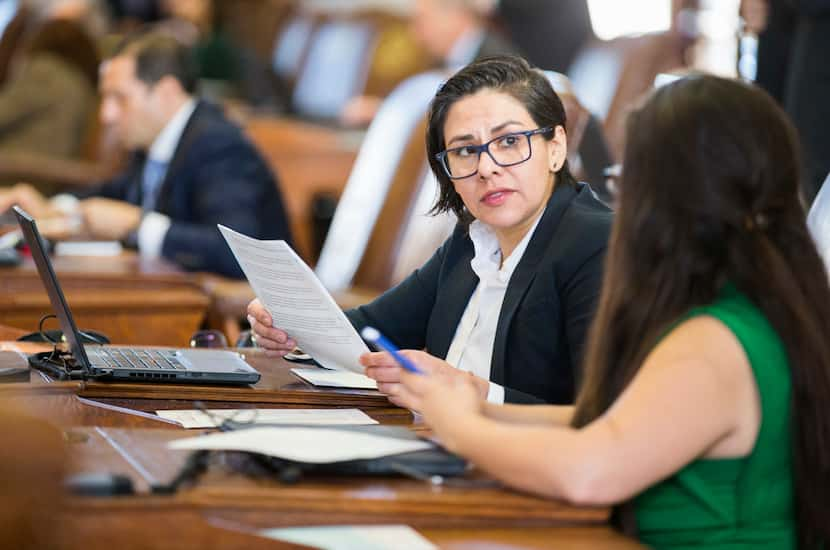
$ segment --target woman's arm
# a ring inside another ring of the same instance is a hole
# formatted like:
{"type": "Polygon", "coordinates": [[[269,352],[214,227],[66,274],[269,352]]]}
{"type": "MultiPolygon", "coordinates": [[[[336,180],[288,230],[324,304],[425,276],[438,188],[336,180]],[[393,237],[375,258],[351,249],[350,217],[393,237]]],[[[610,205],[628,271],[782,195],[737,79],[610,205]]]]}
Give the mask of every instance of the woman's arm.
{"type": "Polygon", "coordinates": [[[589,505],[606,505],[623,501],[676,472],[694,459],[704,456],[743,456],[752,449],[760,421],[758,396],[751,368],[740,344],[731,332],[717,320],[707,317],[698,317],[681,324],[655,348],[629,386],[605,414],[581,430],[566,427],[520,426],[487,417],[472,393],[458,384],[442,384],[441,380],[404,374],[404,384],[417,399],[424,418],[447,448],[468,458],[496,478],[518,489],[589,505]]]}
{"type": "Polygon", "coordinates": [[[509,404],[501,405],[485,403],[482,410],[483,414],[489,419],[512,424],[536,424],[550,426],[569,426],[573,417],[574,406],[570,405],[521,405],[509,404]]]}

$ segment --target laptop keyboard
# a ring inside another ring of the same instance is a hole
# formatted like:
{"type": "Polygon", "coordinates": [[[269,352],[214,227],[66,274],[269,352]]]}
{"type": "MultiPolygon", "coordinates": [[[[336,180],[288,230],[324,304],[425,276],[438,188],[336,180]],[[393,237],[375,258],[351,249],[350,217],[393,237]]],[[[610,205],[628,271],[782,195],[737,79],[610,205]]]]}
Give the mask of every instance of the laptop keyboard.
{"type": "Polygon", "coordinates": [[[175,355],[177,350],[128,348],[89,346],[85,346],[85,350],[92,366],[96,368],[109,369],[165,370],[186,370],[175,355]]]}

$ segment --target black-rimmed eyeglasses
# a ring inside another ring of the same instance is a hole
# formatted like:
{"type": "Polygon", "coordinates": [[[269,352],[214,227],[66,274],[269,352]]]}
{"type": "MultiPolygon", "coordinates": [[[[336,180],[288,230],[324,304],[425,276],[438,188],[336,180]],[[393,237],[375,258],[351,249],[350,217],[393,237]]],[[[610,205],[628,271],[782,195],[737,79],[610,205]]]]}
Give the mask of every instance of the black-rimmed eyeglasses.
{"type": "Polygon", "coordinates": [[[532,130],[511,133],[500,136],[480,145],[469,145],[448,149],[436,154],[435,158],[440,162],[448,176],[452,179],[461,179],[477,174],[481,152],[486,152],[497,165],[504,167],[514,166],[530,159],[532,154],[531,137],[537,134],[545,134],[553,131],[553,127],[545,127],[532,130]]]}

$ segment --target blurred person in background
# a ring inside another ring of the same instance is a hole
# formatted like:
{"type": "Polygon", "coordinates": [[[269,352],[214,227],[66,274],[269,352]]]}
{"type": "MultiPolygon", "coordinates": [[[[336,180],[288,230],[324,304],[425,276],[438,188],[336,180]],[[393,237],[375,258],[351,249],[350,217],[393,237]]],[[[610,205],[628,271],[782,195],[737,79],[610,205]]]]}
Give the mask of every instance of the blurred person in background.
{"type": "Polygon", "coordinates": [[[741,11],[747,30],[758,35],[758,67],[756,81],[780,102],[793,120],[801,139],[801,150],[805,165],[802,181],[803,195],[809,205],[814,200],[830,168],[830,101],[830,64],[826,58],[830,48],[830,0],[741,0],[741,11]]]}
{"type": "Polygon", "coordinates": [[[18,56],[11,78],[0,91],[0,152],[40,154],[53,157],[74,158],[80,156],[97,108],[98,55],[94,42],[81,25],[71,20],[51,19],[43,22],[34,32],[18,56]]]}
{"type": "MultiPolygon", "coordinates": [[[[455,71],[478,59],[498,55],[520,55],[519,50],[503,37],[487,27],[487,19],[493,9],[493,2],[489,0],[415,0],[411,20],[411,29],[417,41],[436,61],[436,66],[451,71],[455,71]]],[[[371,121],[378,109],[383,98],[372,96],[359,96],[348,102],[341,115],[341,121],[348,126],[365,126],[371,121]]]]}
{"type": "Polygon", "coordinates": [[[593,30],[586,0],[500,0],[495,15],[512,42],[524,52],[531,63],[545,70],[551,70],[565,74],[581,48],[594,37],[593,30]]]}
{"type": "Polygon", "coordinates": [[[123,174],[82,194],[84,201],[64,194],[48,201],[29,186],[22,184],[0,194],[0,213],[17,202],[36,217],[65,217],[68,232],[75,230],[71,220],[80,220],[79,229],[93,239],[120,240],[134,247],[146,258],[164,257],[189,270],[208,271],[232,277],[242,277],[242,272],[215,225],[220,223],[257,238],[291,240],[289,225],[275,178],[262,158],[238,127],[230,123],[219,108],[195,97],[196,75],[191,51],[169,35],[154,33],[130,38],[101,68],[101,122],[116,133],[123,146],[134,153],[123,174]]]}
{"type": "Polygon", "coordinates": [[[278,92],[281,88],[270,68],[254,52],[240,44],[226,31],[225,24],[231,10],[241,9],[233,3],[216,0],[160,0],[160,7],[163,19],[159,24],[163,29],[172,32],[178,39],[192,48],[196,59],[200,93],[210,99],[218,101],[229,99],[239,100],[260,110],[280,110],[283,106],[278,92]]]}

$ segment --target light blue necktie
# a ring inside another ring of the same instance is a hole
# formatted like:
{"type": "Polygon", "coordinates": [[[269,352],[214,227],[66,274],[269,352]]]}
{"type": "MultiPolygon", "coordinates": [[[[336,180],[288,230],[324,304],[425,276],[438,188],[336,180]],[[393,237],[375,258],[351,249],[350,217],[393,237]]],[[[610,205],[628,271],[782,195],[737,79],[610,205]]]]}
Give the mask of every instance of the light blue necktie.
{"type": "Polygon", "coordinates": [[[144,211],[151,211],[155,209],[160,188],[167,170],[168,163],[148,158],[144,165],[142,177],[142,207],[144,211]]]}

